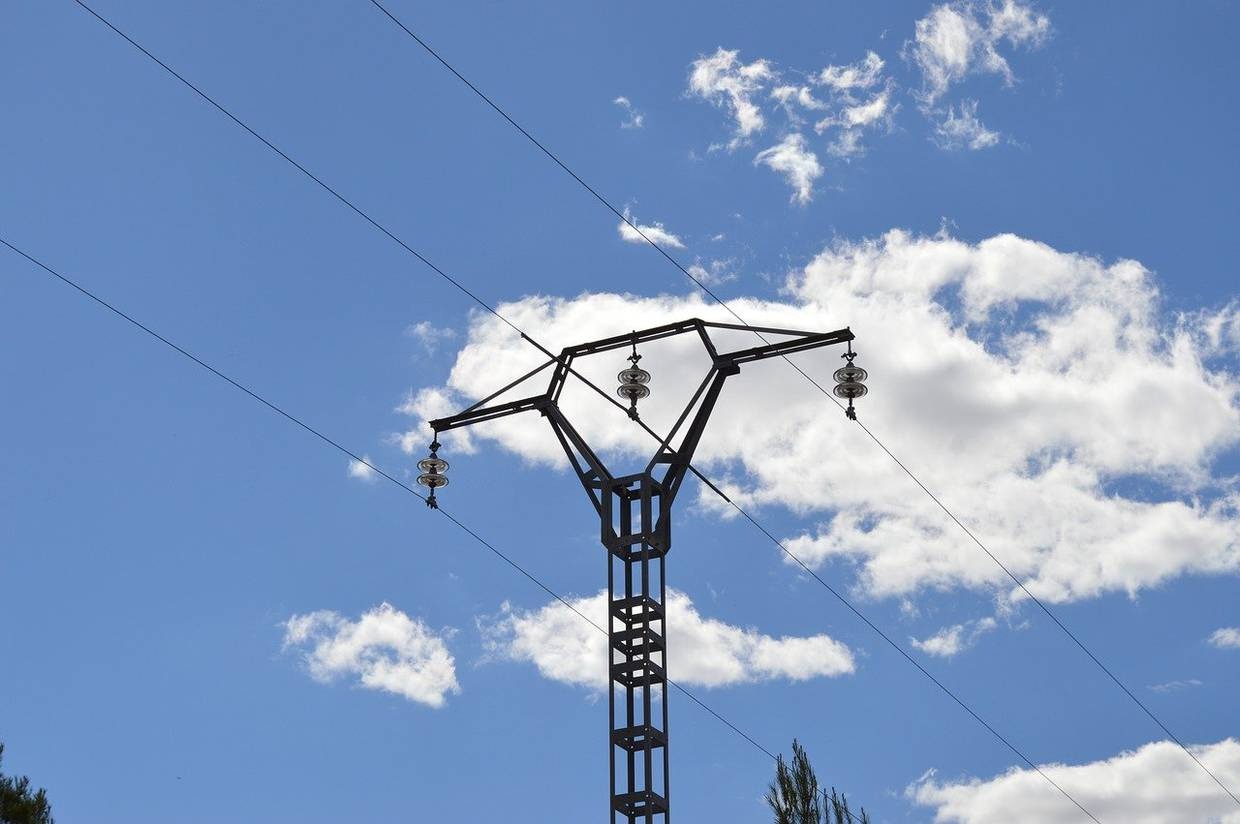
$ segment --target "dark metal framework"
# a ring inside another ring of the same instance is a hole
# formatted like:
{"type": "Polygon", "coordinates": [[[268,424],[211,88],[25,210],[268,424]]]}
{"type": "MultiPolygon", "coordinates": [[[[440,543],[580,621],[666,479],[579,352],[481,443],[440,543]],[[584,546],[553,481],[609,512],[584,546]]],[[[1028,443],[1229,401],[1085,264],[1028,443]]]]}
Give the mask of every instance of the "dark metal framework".
{"type": "Polygon", "coordinates": [[[737,374],[743,364],[854,340],[850,329],[821,333],[717,323],[691,319],[565,348],[562,353],[459,414],[430,422],[437,436],[441,432],[535,409],[546,417],[601,520],[601,540],[608,553],[611,801],[610,822],[670,822],[668,731],[665,558],[671,546],[671,509],[712,411],[727,378],[737,374]],[[614,476],[559,409],[559,398],[576,359],[687,333],[697,333],[711,359],[711,368],[642,473],[614,476]],[[783,338],[757,347],[720,353],[709,333],[712,329],[746,331],[783,338]],[[554,364],[555,368],[545,393],[487,406],[490,401],[554,364]]]}

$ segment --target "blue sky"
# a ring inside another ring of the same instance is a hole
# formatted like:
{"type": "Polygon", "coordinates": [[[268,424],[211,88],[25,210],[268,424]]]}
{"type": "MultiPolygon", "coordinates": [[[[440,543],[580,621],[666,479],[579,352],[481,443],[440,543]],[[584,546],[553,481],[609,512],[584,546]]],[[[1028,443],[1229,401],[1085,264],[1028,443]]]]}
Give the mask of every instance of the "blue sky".
{"type": "MultiPolygon", "coordinates": [[[[853,328],[874,388],[862,417],[1232,787],[1240,786],[1240,610],[1237,606],[1240,401],[1234,141],[1234,4],[725,4],[393,3],[389,7],[643,227],[661,227],[670,250],[751,321],[853,328]]],[[[605,719],[585,638],[541,592],[440,517],[6,251],[0,317],[6,472],[0,475],[0,624],[7,629],[0,716],[7,766],[47,787],[62,820],[146,822],[493,819],[522,822],[597,820],[606,801],[605,719]],[[569,638],[559,655],[537,642],[569,638]]],[[[13,6],[0,29],[2,235],[392,473],[406,478],[425,447],[421,416],[460,406],[515,375],[530,356],[464,297],[68,0],[13,6]]],[[[531,333],[555,347],[689,314],[720,316],[657,251],[624,240],[616,219],[363,0],[327,4],[98,2],[97,10],[531,333]]],[[[1045,765],[1105,821],[1232,821],[1239,809],[1041,614],[832,406],[779,364],[762,364],[733,380],[700,457],[742,503],[1035,761],[1045,765]]],[[[772,751],[802,739],[822,776],[884,821],[1074,820],[1070,808],[1005,749],[755,531],[688,487],[679,505],[668,580],[683,596],[680,678],[716,710],[772,751]]],[[[593,516],[537,419],[447,442],[453,484],[442,495],[454,514],[584,609],[604,582],[593,516]]],[[[707,714],[672,696],[673,784],[679,821],[763,821],[770,760],[707,714]]],[[[587,427],[618,463],[646,449],[623,420],[596,415],[587,427]]],[[[652,421],[688,372],[652,347],[652,421]]],[[[798,360],[820,377],[836,366],[829,353],[798,360]]]]}

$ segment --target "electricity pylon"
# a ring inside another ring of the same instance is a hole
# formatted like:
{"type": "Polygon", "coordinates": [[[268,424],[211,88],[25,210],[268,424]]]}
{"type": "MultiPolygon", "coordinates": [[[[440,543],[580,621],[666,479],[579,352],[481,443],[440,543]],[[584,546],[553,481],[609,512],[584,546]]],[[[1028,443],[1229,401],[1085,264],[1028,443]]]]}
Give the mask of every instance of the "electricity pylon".
{"type": "Polygon", "coordinates": [[[549,422],[600,519],[602,544],[607,549],[611,793],[610,822],[670,822],[665,559],[671,545],[671,507],[687,473],[695,472],[690,463],[726,379],[739,373],[743,364],[836,344],[848,343],[847,365],[836,371],[836,395],[849,401],[847,412],[853,418],[852,400],[865,394],[866,371],[853,364],[850,329],[819,333],[688,320],[565,348],[562,353],[459,414],[429,422],[435,434],[429,457],[419,462],[419,483],[431,489],[428,505],[435,506],[435,490],[447,485],[447,463],[437,456],[441,432],[527,411],[539,411],[549,422]],[[687,333],[697,333],[711,360],[710,369],[645,468],[638,474],[614,475],[560,410],[559,400],[570,373],[584,380],[572,366],[575,359],[631,347],[630,366],[620,372],[617,394],[629,401],[628,415],[638,422],[637,401],[649,395],[650,374],[639,367],[638,345],[687,333]],[[720,352],[710,337],[710,330],[744,331],[783,339],[747,349],[720,352]],[[554,364],[546,392],[488,406],[488,402],[554,364]]]}

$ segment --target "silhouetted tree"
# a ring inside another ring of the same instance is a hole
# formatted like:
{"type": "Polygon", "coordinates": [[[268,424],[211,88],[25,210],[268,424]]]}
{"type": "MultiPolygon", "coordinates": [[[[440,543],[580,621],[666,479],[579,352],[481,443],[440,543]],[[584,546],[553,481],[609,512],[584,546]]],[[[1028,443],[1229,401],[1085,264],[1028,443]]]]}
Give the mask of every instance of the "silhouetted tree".
{"type": "MultiPolygon", "coordinates": [[[[49,803],[44,788],[32,792],[28,777],[11,777],[0,774],[0,824],[54,824],[49,803]]],[[[0,743],[0,766],[2,766],[4,745],[0,743]]]]}
{"type": "Polygon", "coordinates": [[[804,749],[795,739],[792,744],[793,756],[791,767],[786,763],[781,755],[778,759],[776,775],[766,795],[766,800],[775,815],[774,824],[869,824],[868,816],[863,808],[857,816],[850,811],[846,797],[837,793],[833,787],[829,792],[819,789],[818,781],[804,749]]]}

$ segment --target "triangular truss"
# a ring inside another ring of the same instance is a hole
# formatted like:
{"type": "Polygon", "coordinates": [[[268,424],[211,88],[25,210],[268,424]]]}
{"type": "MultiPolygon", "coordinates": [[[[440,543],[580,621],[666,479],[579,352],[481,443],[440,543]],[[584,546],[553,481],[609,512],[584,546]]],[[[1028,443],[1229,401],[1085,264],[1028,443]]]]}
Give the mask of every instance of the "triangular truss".
{"type": "Polygon", "coordinates": [[[743,364],[854,340],[848,328],[824,333],[687,320],[572,346],[457,415],[429,422],[436,433],[536,409],[547,419],[600,518],[602,543],[608,552],[611,750],[611,821],[665,823],[670,819],[665,614],[665,557],[671,546],[671,506],[687,473],[693,471],[691,461],[726,379],[739,373],[743,364]],[[610,395],[585,378],[574,367],[574,360],[684,334],[697,334],[711,360],[710,368],[665,438],[648,429],[661,444],[642,473],[614,476],[560,409],[559,399],[571,375],[624,410],[610,395]],[[712,329],[755,333],[764,341],[761,346],[722,352],[711,336],[712,329]],[[554,367],[545,392],[502,403],[490,402],[548,368],[554,367]]]}

